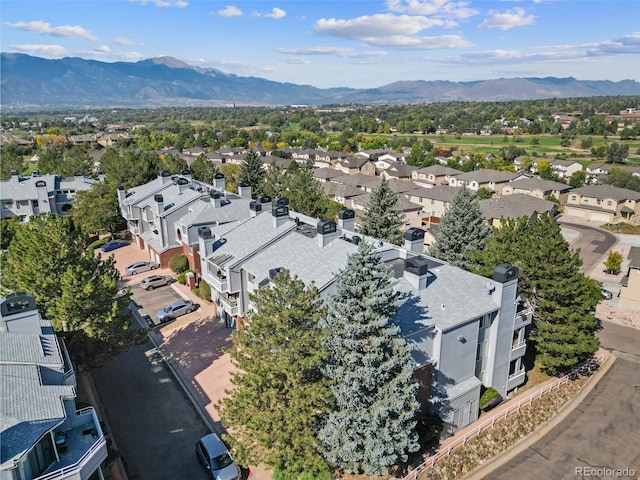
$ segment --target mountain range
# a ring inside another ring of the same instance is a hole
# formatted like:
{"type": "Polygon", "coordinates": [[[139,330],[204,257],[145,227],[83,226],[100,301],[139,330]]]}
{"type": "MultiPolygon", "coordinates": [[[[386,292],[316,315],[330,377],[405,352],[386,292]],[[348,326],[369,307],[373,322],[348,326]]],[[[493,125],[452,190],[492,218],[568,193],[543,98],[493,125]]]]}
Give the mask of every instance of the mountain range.
{"type": "Polygon", "coordinates": [[[634,80],[610,81],[583,81],[572,78],[510,78],[465,82],[439,81],[399,81],[373,89],[336,88],[322,89],[311,86],[277,82],[257,77],[244,77],[226,73],[216,69],[194,67],[172,57],[153,58],[135,62],[120,62],[110,63],[73,57],[51,60],[19,53],[1,53],[0,60],[1,81],[0,104],[1,108],[28,109],[132,107],[195,106],[333,104],[406,104],[451,101],[492,101],[571,97],[640,95],[640,83],[634,80]]]}

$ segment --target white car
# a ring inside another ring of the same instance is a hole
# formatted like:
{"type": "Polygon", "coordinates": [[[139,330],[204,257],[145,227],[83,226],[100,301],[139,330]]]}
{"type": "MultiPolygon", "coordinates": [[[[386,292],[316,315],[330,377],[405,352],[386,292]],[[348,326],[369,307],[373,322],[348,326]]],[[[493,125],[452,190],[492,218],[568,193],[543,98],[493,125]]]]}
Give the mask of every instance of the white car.
{"type": "Polygon", "coordinates": [[[164,285],[169,285],[175,281],[175,279],[169,276],[152,275],[145,278],[141,281],[141,287],[146,290],[150,291],[157,287],[166,286],[164,285]]]}
{"type": "Polygon", "coordinates": [[[147,262],[143,261],[141,262],[137,262],[126,267],[126,273],[129,275],[135,275],[138,273],[144,272],[149,270],[153,270],[159,268],[159,264],[152,262],[147,262]]]}

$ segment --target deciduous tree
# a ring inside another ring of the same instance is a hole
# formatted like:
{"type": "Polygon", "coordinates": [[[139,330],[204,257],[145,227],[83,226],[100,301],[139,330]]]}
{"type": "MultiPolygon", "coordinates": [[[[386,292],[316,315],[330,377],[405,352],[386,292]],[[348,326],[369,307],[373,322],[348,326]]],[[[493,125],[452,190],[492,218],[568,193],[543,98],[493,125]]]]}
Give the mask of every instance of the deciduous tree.
{"type": "Polygon", "coordinates": [[[320,453],[316,436],[321,416],[328,410],[330,393],[320,371],[320,363],[325,355],[318,323],[322,310],[318,289],[313,285],[306,287],[299,278],[291,278],[286,270],[275,277],[273,287],[259,289],[251,298],[256,309],[249,314],[247,328],[234,331],[232,348],[228,351],[237,370],[231,375],[233,387],[219,404],[222,420],[233,432],[230,442],[241,463],[263,462],[289,478],[298,478],[303,473],[312,478],[329,470],[320,453]]]}
{"type": "Polygon", "coordinates": [[[75,223],[86,234],[91,234],[105,231],[109,233],[113,233],[125,227],[126,223],[120,213],[118,199],[115,185],[111,183],[97,182],[91,189],[79,192],[71,210],[71,216],[75,223]]]}
{"type": "Polygon", "coordinates": [[[366,243],[362,241],[357,252],[350,257],[345,268],[338,276],[335,293],[328,303],[328,311],[320,324],[326,336],[325,344],[328,354],[322,371],[329,380],[335,403],[332,412],[328,415],[319,435],[325,458],[334,466],[352,472],[363,472],[369,475],[380,475],[386,473],[387,467],[407,459],[407,454],[417,450],[416,417],[419,406],[415,396],[418,385],[412,382],[413,366],[410,354],[411,349],[401,336],[399,327],[392,322],[400,304],[398,293],[393,288],[394,280],[390,269],[381,263],[380,256],[366,243]]]}

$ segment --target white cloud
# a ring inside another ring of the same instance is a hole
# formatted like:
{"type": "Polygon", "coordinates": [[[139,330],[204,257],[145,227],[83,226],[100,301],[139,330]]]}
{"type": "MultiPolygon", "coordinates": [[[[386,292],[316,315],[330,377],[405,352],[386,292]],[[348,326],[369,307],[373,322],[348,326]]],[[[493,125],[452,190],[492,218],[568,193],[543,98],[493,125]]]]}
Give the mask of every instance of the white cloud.
{"type": "Polygon", "coordinates": [[[114,52],[107,46],[103,45],[87,51],[82,51],[74,52],[75,55],[90,58],[96,58],[117,61],[136,61],[149,57],[139,52],[114,52]]]}
{"type": "Polygon", "coordinates": [[[269,18],[276,19],[280,19],[286,16],[286,11],[276,7],[274,7],[270,13],[264,14],[259,14],[262,16],[269,18]]]}
{"type": "Polygon", "coordinates": [[[387,7],[391,12],[406,13],[416,15],[425,15],[450,18],[455,18],[464,19],[478,14],[477,10],[469,7],[471,2],[446,0],[387,0],[387,7]]]}
{"type": "Polygon", "coordinates": [[[294,57],[292,58],[288,58],[281,60],[284,62],[290,64],[298,65],[301,64],[309,64],[310,62],[306,59],[302,57],[294,57]]]}
{"type": "Polygon", "coordinates": [[[525,9],[521,8],[515,8],[501,13],[493,10],[489,11],[490,17],[484,20],[478,27],[482,29],[494,29],[507,30],[512,28],[524,26],[533,24],[536,17],[532,15],[527,15],[525,9]]]}
{"type": "Polygon", "coordinates": [[[92,41],[98,40],[89,30],[88,30],[80,26],[64,26],[53,27],[47,22],[37,20],[39,21],[8,23],[3,24],[9,28],[14,28],[38,34],[47,34],[59,37],[72,38],[81,38],[92,41]]]}
{"type": "Polygon", "coordinates": [[[64,57],[67,53],[64,47],[57,45],[20,44],[18,45],[10,45],[11,49],[21,52],[30,53],[35,53],[42,54],[55,57],[64,57]]]}
{"type": "Polygon", "coordinates": [[[366,58],[383,56],[387,55],[387,52],[381,51],[357,51],[351,48],[333,47],[317,46],[319,47],[301,48],[280,48],[276,50],[280,53],[294,55],[322,55],[335,56],[343,58],[366,58]]]}
{"type": "Polygon", "coordinates": [[[124,37],[117,37],[113,39],[113,42],[119,45],[125,46],[134,45],[136,42],[134,40],[124,37]]]}
{"type": "Polygon", "coordinates": [[[640,32],[636,32],[631,34],[623,36],[617,39],[605,41],[597,44],[591,45],[587,52],[588,56],[618,55],[616,54],[640,54],[640,32]]]}
{"type": "Polygon", "coordinates": [[[242,9],[241,11],[238,7],[231,5],[227,5],[224,9],[218,10],[216,13],[221,16],[228,17],[238,16],[242,16],[243,14],[242,9]]]}
{"type": "Polygon", "coordinates": [[[162,8],[175,7],[179,8],[183,8],[188,7],[189,3],[183,0],[152,0],[154,1],[148,0],[128,0],[134,3],[139,3],[143,5],[146,5],[150,3],[158,7],[162,8]]]}
{"type": "Polygon", "coordinates": [[[112,53],[111,52],[111,50],[108,46],[104,45],[103,45],[96,47],[93,51],[97,53],[108,54],[112,53]]]}

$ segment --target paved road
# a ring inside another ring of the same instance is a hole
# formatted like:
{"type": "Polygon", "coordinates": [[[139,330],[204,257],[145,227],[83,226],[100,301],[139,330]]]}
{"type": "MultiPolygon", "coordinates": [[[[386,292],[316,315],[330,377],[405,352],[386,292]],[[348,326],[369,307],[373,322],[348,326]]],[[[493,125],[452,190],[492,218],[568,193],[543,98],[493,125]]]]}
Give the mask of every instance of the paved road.
{"type": "MultiPolygon", "coordinates": [[[[209,431],[190,401],[151,343],[130,349],[117,357],[92,376],[130,480],[204,480],[208,477],[195,458],[195,442],[209,431]]],[[[136,303],[147,305],[147,314],[153,314],[164,305],[181,297],[169,287],[163,287],[147,292],[134,285],[132,289],[136,303]]]]}
{"type": "Polygon", "coordinates": [[[562,228],[565,228],[576,231],[580,234],[569,242],[571,247],[580,250],[583,261],[583,265],[581,269],[584,272],[590,272],[602,257],[610,250],[617,240],[615,236],[609,232],[593,227],[579,224],[563,222],[561,217],[559,221],[562,228]]]}
{"type": "Polygon", "coordinates": [[[514,478],[521,480],[547,478],[551,479],[582,478],[575,470],[579,467],[631,468],[635,470],[635,479],[640,473],[640,411],[638,407],[640,396],[640,330],[608,322],[603,322],[603,329],[599,334],[603,347],[621,352],[611,368],[584,400],[557,427],[510,462],[488,475],[486,479],[510,480],[514,478]]]}

